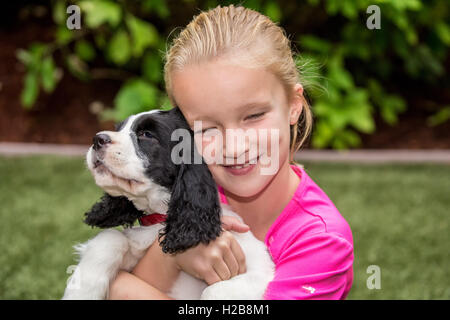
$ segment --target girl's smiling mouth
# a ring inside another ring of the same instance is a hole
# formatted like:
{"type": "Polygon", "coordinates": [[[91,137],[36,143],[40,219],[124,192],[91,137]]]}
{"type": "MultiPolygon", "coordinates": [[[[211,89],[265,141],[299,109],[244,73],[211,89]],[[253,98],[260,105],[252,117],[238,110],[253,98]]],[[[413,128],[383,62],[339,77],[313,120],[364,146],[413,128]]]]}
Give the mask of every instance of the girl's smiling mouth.
{"type": "Polygon", "coordinates": [[[235,165],[221,165],[225,170],[226,172],[236,176],[239,176],[244,175],[252,171],[257,164],[261,156],[260,154],[256,159],[249,160],[249,161],[243,164],[235,165]]]}

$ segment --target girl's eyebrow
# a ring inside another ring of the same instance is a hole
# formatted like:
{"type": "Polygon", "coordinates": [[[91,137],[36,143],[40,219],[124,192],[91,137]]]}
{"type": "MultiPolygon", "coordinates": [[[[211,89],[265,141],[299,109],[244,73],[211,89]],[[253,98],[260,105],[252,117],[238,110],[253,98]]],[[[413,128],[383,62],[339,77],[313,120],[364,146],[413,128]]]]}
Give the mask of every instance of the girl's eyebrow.
{"type": "Polygon", "coordinates": [[[266,102],[253,102],[247,103],[238,107],[237,110],[241,111],[242,110],[246,110],[251,108],[264,107],[270,106],[270,102],[268,101],[264,101],[266,102]]]}

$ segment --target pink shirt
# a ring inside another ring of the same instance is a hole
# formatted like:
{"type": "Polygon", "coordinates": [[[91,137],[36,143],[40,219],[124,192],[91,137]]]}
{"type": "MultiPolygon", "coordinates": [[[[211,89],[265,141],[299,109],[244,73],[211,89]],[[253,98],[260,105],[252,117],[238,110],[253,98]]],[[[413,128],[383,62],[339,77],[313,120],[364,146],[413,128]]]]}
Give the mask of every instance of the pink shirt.
{"type": "MultiPolygon", "coordinates": [[[[352,285],[353,279],[353,241],[350,227],[327,196],[312,180],[300,166],[290,165],[300,178],[300,182],[293,197],[269,229],[264,241],[269,250],[276,267],[274,279],[270,282],[264,296],[265,300],[337,299],[345,299],[352,285]]],[[[218,186],[221,203],[228,203],[222,188],[218,186]]]]}

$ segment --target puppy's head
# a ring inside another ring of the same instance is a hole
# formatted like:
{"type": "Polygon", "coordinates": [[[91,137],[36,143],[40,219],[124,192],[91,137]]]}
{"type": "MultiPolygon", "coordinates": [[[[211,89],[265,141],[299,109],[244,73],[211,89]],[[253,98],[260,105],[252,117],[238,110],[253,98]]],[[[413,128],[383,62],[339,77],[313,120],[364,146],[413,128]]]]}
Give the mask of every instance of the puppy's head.
{"type": "Polygon", "coordinates": [[[107,194],[86,215],[86,224],[102,227],[112,227],[118,225],[132,225],[135,220],[146,212],[158,212],[166,215],[165,227],[160,234],[162,249],[171,253],[184,250],[200,243],[207,243],[217,237],[221,232],[220,215],[220,207],[216,186],[208,169],[204,162],[196,164],[194,160],[200,158],[196,152],[193,135],[178,107],[168,111],[150,111],[131,116],[116,127],[116,131],[101,131],[93,139],[93,144],[87,154],[87,164],[97,183],[107,194]],[[179,129],[184,130],[187,141],[181,141],[186,148],[179,148],[174,154],[173,149],[181,142],[172,138],[172,134],[179,129]],[[180,156],[184,160],[179,162],[180,156]]]}
{"type": "Polygon", "coordinates": [[[171,187],[174,181],[178,168],[171,161],[171,150],[173,143],[171,139],[171,133],[179,126],[184,126],[177,112],[171,111],[161,111],[157,110],[131,116],[116,126],[116,131],[103,131],[94,136],[92,145],[87,154],[87,165],[94,177],[97,185],[111,196],[125,196],[135,204],[137,208],[143,211],[166,211],[168,206],[164,207],[164,202],[168,203],[171,187]]]}

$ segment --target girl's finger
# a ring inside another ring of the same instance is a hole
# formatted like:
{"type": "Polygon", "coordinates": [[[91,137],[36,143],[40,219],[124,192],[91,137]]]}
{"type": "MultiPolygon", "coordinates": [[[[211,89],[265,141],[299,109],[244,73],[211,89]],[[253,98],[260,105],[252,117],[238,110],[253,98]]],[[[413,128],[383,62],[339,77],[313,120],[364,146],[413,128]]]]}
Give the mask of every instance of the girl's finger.
{"type": "Polygon", "coordinates": [[[217,273],[214,269],[212,269],[206,273],[203,278],[204,281],[209,285],[211,285],[217,282],[221,281],[221,279],[217,273]]]}
{"type": "Polygon", "coordinates": [[[223,251],[223,258],[231,274],[231,278],[237,275],[239,271],[239,265],[233,253],[230,248],[223,251]]]}
{"type": "Polygon", "coordinates": [[[239,267],[238,274],[241,274],[246,272],[246,266],[245,255],[241,247],[237,241],[233,238],[231,241],[230,247],[233,254],[237,262],[239,267]]]}
{"type": "Polygon", "coordinates": [[[247,232],[250,230],[249,226],[239,220],[238,218],[229,216],[222,216],[221,220],[222,222],[222,226],[225,230],[238,232],[243,233],[243,232],[247,232]]]}
{"type": "Polygon", "coordinates": [[[216,273],[220,279],[218,280],[227,280],[231,278],[231,273],[227,265],[223,260],[224,259],[220,259],[213,264],[213,267],[216,273]]]}

